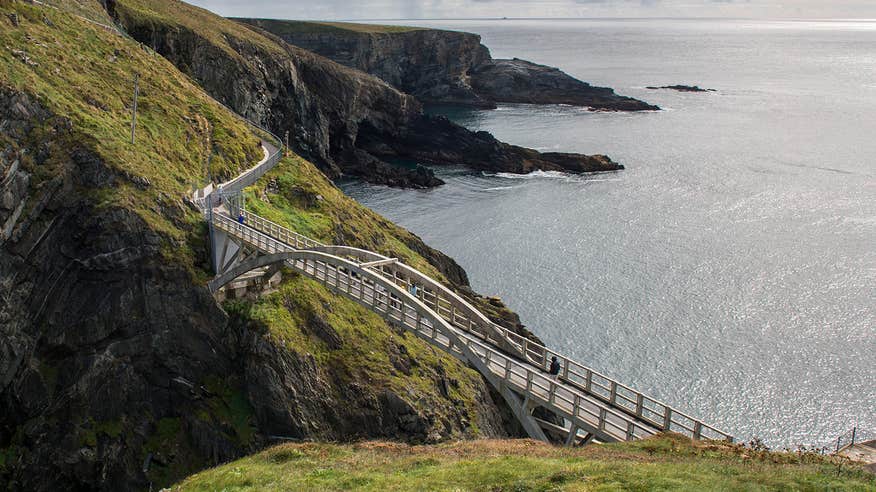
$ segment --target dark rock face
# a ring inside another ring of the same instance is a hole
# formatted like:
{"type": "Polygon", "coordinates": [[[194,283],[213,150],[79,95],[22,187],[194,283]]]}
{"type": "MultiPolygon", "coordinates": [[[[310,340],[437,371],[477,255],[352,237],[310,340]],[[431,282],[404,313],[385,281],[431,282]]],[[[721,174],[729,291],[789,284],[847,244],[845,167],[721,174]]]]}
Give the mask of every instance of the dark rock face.
{"type": "Polygon", "coordinates": [[[494,60],[478,34],[430,29],[415,29],[399,32],[364,32],[304,22],[261,19],[236,19],[242,22],[271,32],[291,44],[319,54],[339,63],[374,75],[425,103],[454,104],[490,108],[499,103],[565,104],[587,107],[597,110],[624,111],[658,110],[658,107],[627,97],[617,95],[612,89],[592,86],[553,68],[521,60],[494,60]]]}
{"type": "Polygon", "coordinates": [[[533,150],[500,142],[487,132],[471,132],[442,117],[424,116],[413,122],[408,138],[388,142],[370,128],[364,127],[360,130],[359,144],[370,153],[386,158],[393,157],[413,158],[421,162],[440,165],[448,163],[468,166],[475,169],[494,172],[528,173],[537,170],[584,172],[623,170],[623,166],[602,155],[591,155],[552,153],[543,153],[533,150]]]}
{"type": "Polygon", "coordinates": [[[589,107],[595,110],[626,111],[659,110],[660,108],[632,98],[617,95],[611,88],[595,87],[574,78],[555,68],[518,59],[494,60],[490,63],[474,68],[471,73],[471,84],[473,89],[484,98],[499,102],[542,104],[564,104],[589,107]]]}
{"type": "MultiPolygon", "coordinates": [[[[174,241],[153,229],[137,214],[119,206],[93,206],[86,191],[114,186],[128,177],[116,173],[91,151],[87,137],[74,133],[69,120],[53,115],[27,94],[0,89],[0,119],[11,142],[0,151],[0,219],[5,226],[0,243],[0,464],[0,484],[11,490],[134,490],[163,485],[199,469],[233,459],[266,445],[272,435],[322,439],[385,438],[421,441],[465,433],[474,420],[485,435],[506,436],[500,413],[483,382],[476,415],[460,410],[455,402],[439,400],[441,426],[431,412],[414,410],[408,395],[396,395],[383,388],[344,381],[309,356],[275,344],[267,333],[225,313],[186,268],[164,256],[174,241]],[[61,169],[37,183],[31,170],[61,162],[61,169]]],[[[305,329],[335,348],[345,343],[325,319],[310,318],[305,329]]],[[[186,207],[181,200],[166,200],[167,213],[185,215],[186,207]]],[[[195,227],[184,232],[201,237],[205,231],[195,227]]]]}
{"type": "Polygon", "coordinates": [[[481,97],[472,90],[467,81],[467,74],[472,67],[480,66],[490,61],[490,51],[480,43],[480,36],[475,34],[428,29],[419,29],[389,34],[356,32],[338,29],[319,31],[307,29],[312,23],[263,19],[236,19],[241,22],[258,27],[276,35],[288,43],[316,53],[348,67],[357,69],[373,75],[404,92],[412,95],[422,102],[440,102],[485,107],[494,107],[494,102],[481,97]]]}
{"type": "Polygon", "coordinates": [[[694,86],[686,85],[672,85],[668,86],[648,86],[647,89],[652,90],[674,90],[680,92],[718,92],[714,89],[705,89],[695,85],[694,86]]]}

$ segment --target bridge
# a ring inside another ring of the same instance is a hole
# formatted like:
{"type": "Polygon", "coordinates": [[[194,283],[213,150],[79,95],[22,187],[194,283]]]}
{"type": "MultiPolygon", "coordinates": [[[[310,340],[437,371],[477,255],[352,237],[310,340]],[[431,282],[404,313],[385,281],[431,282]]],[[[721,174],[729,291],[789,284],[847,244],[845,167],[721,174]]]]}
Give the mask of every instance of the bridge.
{"type": "Polygon", "coordinates": [[[210,291],[217,293],[242,278],[258,278],[268,282],[283,267],[289,268],[366,307],[394,325],[402,328],[475,368],[503,398],[529,436],[538,440],[569,445],[583,445],[593,441],[610,442],[640,439],[662,432],[676,432],[695,439],[733,440],[732,436],[546,347],[493,322],[450,288],[398,260],[370,251],[342,245],[328,245],[304,236],[246,210],[242,198],[242,189],[253,184],[281,160],[282,141],[265,130],[258,131],[269,136],[263,140],[264,159],[234,179],[215,187],[211,185],[195,193],[194,201],[203,212],[210,228],[213,264],[217,275],[209,284],[210,291]],[[554,356],[561,366],[558,374],[549,373],[554,356]],[[533,412],[539,407],[546,411],[533,412]]]}

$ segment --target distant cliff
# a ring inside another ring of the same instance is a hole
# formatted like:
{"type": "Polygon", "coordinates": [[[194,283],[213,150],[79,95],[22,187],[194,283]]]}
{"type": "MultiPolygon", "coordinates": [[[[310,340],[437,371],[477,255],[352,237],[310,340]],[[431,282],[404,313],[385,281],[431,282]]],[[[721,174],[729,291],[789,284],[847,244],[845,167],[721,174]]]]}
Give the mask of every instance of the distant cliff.
{"type": "Polygon", "coordinates": [[[638,100],[616,94],[613,89],[594,86],[576,79],[555,68],[516,59],[511,60],[493,59],[478,34],[431,29],[339,23],[324,23],[259,19],[236,19],[241,22],[256,26],[280,37],[288,43],[322,55],[339,63],[374,75],[425,103],[459,104],[480,107],[495,107],[495,103],[567,104],[591,108],[595,110],[626,111],[656,110],[660,108],[638,100]]]}

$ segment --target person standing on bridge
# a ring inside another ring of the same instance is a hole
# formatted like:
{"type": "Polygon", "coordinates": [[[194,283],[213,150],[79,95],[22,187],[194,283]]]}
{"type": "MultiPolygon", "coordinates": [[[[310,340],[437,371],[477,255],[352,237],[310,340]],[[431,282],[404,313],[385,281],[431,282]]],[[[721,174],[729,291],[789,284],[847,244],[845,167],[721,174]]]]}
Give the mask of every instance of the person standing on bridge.
{"type": "Polygon", "coordinates": [[[549,370],[549,374],[556,380],[560,372],[561,366],[556,356],[552,356],[551,362],[549,370]]]}
{"type": "Polygon", "coordinates": [[[238,222],[241,224],[244,224],[245,220],[245,218],[243,214],[239,214],[238,218],[238,222]]]}

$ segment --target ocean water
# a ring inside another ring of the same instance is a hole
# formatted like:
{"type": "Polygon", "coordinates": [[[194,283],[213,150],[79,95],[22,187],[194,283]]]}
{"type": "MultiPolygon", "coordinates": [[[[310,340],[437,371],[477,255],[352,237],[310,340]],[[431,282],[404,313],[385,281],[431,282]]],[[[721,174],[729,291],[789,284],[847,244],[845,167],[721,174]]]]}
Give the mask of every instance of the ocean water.
{"type": "Polygon", "coordinates": [[[759,437],[771,446],[826,445],[853,425],[876,432],[876,21],[613,20],[508,21],[435,21],[416,24],[477,32],[496,57],[519,57],[559,67],[578,78],[660,105],[665,111],[633,114],[594,113],[571,107],[507,105],[493,111],[435,108],[471,129],[488,130],[504,141],[548,151],[604,153],[627,166],[626,171],[582,176],[538,172],[528,176],[479,174],[465,169],[435,169],[448,185],[429,191],[400,190],[358,183],[344,184],[346,193],[412,231],[461,262],[478,292],[502,297],[540,337],[552,347],[744,439],[759,437]],[[646,85],[697,84],[718,92],[694,94],[646,90],[646,85]]]}

